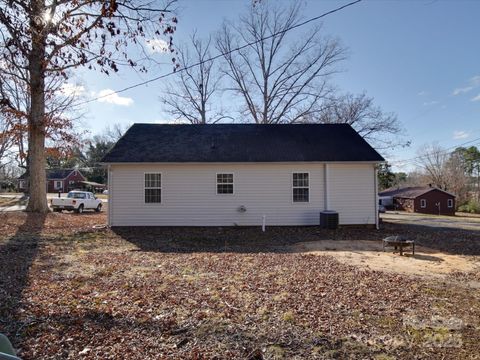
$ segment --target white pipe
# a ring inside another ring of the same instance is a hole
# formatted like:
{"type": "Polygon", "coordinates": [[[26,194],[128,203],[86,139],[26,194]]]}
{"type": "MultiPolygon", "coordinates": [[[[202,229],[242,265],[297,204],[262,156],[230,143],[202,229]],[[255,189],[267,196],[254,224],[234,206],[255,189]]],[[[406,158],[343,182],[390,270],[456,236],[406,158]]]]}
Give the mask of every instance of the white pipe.
{"type": "Polygon", "coordinates": [[[328,210],[330,209],[329,198],[329,166],[328,164],[324,164],[324,210],[328,210]]]}
{"type": "Polygon", "coordinates": [[[374,209],[375,213],[375,227],[378,231],[379,229],[379,217],[378,204],[379,200],[378,193],[378,169],[377,165],[374,165],[374,197],[375,205],[374,209]]]}
{"type": "Polygon", "coordinates": [[[263,215],[262,220],[262,232],[265,232],[266,228],[266,215],[263,215]]]}

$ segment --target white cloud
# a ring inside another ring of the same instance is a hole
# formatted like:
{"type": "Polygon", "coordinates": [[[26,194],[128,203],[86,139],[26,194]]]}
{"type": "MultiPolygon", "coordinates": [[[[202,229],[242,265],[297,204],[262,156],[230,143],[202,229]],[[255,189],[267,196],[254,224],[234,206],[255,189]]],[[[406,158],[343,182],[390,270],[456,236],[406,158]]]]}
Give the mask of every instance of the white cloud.
{"type": "Polygon", "coordinates": [[[416,95],[420,96],[424,96],[428,94],[428,92],[423,90],[417,93],[419,94],[416,95]]]}
{"type": "Polygon", "coordinates": [[[98,99],[98,102],[102,102],[107,103],[123,106],[131,106],[134,102],[135,101],[131,98],[127,97],[123,97],[114,92],[113,90],[109,89],[104,89],[100,91],[99,91],[97,95],[98,99]]]}
{"type": "Polygon", "coordinates": [[[454,96],[460,95],[460,94],[469,92],[470,91],[473,89],[473,86],[466,86],[468,87],[458,88],[454,89],[454,90],[452,94],[454,96]]]}
{"type": "Polygon", "coordinates": [[[471,99],[471,101],[480,101],[480,94],[476,96],[471,99]]]}
{"type": "Polygon", "coordinates": [[[453,138],[454,140],[465,139],[469,137],[471,135],[468,132],[464,131],[454,131],[453,134],[453,138]]]}
{"type": "Polygon", "coordinates": [[[70,84],[72,83],[66,83],[61,86],[60,90],[63,95],[68,96],[79,96],[85,93],[85,87],[80,85],[70,84]]]}
{"type": "Polygon", "coordinates": [[[478,85],[480,85],[480,75],[475,75],[477,76],[474,76],[470,79],[470,83],[475,86],[478,85]]]}
{"type": "MultiPolygon", "coordinates": [[[[474,89],[480,86],[480,75],[475,75],[468,80],[468,85],[463,87],[455,88],[452,93],[453,96],[455,96],[469,92],[474,89]]],[[[472,99],[474,101],[478,101],[473,99],[472,99]]]]}
{"type": "Polygon", "coordinates": [[[422,104],[425,106],[429,106],[438,104],[439,102],[435,100],[431,101],[425,102],[422,104]]]}
{"type": "Polygon", "coordinates": [[[149,40],[145,40],[145,42],[147,49],[150,53],[164,53],[168,52],[169,48],[168,49],[168,44],[165,40],[159,39],[147,39],[149,40]]]}

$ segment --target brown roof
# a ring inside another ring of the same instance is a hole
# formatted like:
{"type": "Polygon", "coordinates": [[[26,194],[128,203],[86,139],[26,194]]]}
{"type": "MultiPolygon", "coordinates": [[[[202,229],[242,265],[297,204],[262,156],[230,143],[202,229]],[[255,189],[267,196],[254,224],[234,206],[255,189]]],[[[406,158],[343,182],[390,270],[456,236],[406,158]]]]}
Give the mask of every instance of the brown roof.
{"type": "Polygon", "coordinates": [[[426,186],[428,187],[423,187],[417,186],[419,187],[409,187],[393,189],[391,188],[383,191],[379,193],[379,196],[388,196],[404,198],[410,198],[412,199],[434,190],[440,191],[454,197],[456,195],[435,187],[426,186]]]}

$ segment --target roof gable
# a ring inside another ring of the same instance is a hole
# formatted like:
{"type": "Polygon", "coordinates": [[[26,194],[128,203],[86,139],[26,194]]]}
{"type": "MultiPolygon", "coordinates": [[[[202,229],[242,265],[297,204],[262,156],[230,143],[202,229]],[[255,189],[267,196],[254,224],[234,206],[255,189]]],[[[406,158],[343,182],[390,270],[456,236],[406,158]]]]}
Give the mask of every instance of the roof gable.
{"type": "Polygon", "coordinates": [[[134,124],[101,161],[108,163],[177,162],[300,162],[323,161],[363,161],[380,162],[385,160],[350,126],[345,124],[297,124],[293,125],[279,124],[275,125],[241,124],[181,125],[146,124],[134,124]]]}

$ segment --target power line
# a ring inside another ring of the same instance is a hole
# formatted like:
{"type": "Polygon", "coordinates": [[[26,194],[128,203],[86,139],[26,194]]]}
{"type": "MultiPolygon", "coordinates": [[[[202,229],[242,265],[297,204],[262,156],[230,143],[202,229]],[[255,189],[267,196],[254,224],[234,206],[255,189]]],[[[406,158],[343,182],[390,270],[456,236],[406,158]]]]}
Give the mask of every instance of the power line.
{"type": "Polygon", "coordinates": [[[203,64],[207,62],[213,61],[224,56],[243,49],[263,41],[267,40],[291,30],[298,28],[315,21],[354,5],[362,1],[363,0],[356,0],[322,14],[299,23],[265,37],[245,44],[225,52],[220,53],[214,56],[199,62],[193,64],[159,76],[150,79],[112,92],[107,94],[77,103],[76,106],[87,104],[112,95],[122,93],[135,88],[140,87],[167,77],[182,71],[184,71],[203,64]]]}
{"type": "Polygon", "coordinates": [[[403,160],[397,160],[390,162],[388,162],[390,165],[398,163],[407,164],[412,163],[416,163],[418,159],[421,159],[434,154],[449,154],[453,153],[456,148],[460,147],[480,141],[480,137],[479,137],[472,140],[453,146],[441,151],[433,153],[429,153],[411,158],[403,160]]]}

